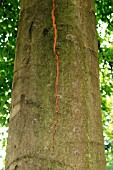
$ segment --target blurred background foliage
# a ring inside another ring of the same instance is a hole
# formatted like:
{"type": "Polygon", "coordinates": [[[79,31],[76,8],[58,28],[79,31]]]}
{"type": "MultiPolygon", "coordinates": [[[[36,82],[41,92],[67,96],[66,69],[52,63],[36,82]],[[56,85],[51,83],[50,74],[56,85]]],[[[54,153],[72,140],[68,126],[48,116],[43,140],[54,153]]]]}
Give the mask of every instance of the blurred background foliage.
{"type": "Polygon", "coordinates": [[[12,79],[13,73],[13,69],[15,50],[16,40],[18,23],[19,11],[20,7],[19,0],[0,0],[0,170],[4,170],[5,151],[6,147],[7,133],[9,120],[9,116],[11,99],[12,79]]]}
{"type": "MultiPolygon", "coordinates": [[[[105,149],[107,164],[107,170],[113,170],[113,80],[113,25],[113,1],[109,0],[95,0],[95,10],[97,27],[98,35],[98,48],[99,58],[100,80],[101,102],[102,113],[102,117],[104,133],[105,145],[105,149]]],[[[7,134],[9,119],[11,96],[13,69],[15,50],[18,23],[20,4],[19,0],[0,0],[0,151],[1,149],[0,156],[0,170],[4,170],[4,163],[6,143],[7,138],[7,134]]]]}
{"type": "Polygon", "coordinates": [[[113,170],[113,1],[109,0],[95,0],[95,10],[97,27],[98,35],[98,48],[99,58],[100,78],[100,83],[101,101],[102,117],[104,133],[104,141],[107,165],[107,170],[113,170]]]}

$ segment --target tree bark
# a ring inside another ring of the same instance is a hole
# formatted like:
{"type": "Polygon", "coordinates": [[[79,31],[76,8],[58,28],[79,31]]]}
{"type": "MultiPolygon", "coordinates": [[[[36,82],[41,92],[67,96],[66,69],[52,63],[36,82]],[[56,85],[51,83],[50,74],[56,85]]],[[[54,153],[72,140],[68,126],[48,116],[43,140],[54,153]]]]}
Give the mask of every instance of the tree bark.
{"type": "Polygon", "coordinates": [[[21,0],[21,5],[19,25],[15,60],[12,96],[12,103],[9,130],[8,142],[6,160],[6,170],[88,170],[106,170],[102,126],[100,100],[99,82],[97,48],[97,39],[95,18],[94,9],[94,0],[89,0],[85,1],[81,0],[69,0],[65,1],[57,0],[31,0],[21,0]]]}

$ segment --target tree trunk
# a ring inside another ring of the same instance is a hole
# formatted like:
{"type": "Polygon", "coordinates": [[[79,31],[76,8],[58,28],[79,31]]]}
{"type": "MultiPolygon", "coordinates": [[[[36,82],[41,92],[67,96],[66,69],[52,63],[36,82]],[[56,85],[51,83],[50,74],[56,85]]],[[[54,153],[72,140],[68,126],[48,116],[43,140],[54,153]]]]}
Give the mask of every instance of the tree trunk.
{"type": "Polygon", "coordinates": [[[95,23],[94,4],[94,0],[69,0],[65,1],[57,0],[21,0],[21,7],[17,43],[15,62],[12,96],[12,103],[10,120],[8,141],[6,161],[6,170],[88,170],[106,170],[104,150],[104,145],[102,131],[100,100],[99,82],[97,48],[97,39],[95,23]]]}

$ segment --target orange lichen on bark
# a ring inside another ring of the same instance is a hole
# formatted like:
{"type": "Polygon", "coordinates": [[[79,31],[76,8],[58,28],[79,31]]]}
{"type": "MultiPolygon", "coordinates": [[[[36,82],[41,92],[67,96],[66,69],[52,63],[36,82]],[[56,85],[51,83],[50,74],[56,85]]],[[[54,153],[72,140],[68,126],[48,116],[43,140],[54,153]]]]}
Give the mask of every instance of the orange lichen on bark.
{"type": "Polygon", "coordinates": [[[52,18],[54,33],[54,37],[53,50],[56,56],[56,74],[55,87],[55,91],[56,105],[56,120],[54,126],[54,130],[52,140],[52,152],[54,152],[54,146],[56,131],[57,126],[58,122],[58,114],[59,110],[58,99],[58,93],[59,79],[59,71],[60,73],[59,64],[59,57],[58,53],[56,49],[57,41],[58,33],[56,24],[55,11],[56,6],[55,4],[55,0],[52,0],[52,6],[53,4],[52,13],[52,18]]]}

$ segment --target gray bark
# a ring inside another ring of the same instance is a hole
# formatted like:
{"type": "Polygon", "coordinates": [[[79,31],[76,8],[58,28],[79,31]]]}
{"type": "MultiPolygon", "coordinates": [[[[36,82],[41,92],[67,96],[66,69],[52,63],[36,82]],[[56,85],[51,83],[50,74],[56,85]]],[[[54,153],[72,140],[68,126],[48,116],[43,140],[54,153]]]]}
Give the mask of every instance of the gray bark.
{"type": "Polygon", "coordinates": [[[17,41],[12,94],[12,103],[10,120],[8,141],[6,161],[6,170],[87,170],[105,170],[106,168],[105,162],[104,145],[102,131],[102,126],[100,102],[99,82],[97,48],[97,39],[95,18],[94,11],[94,0],[89,0],[85,1],[79,0],[66,0],[68,1],[55,0],[56,7],[55,10],[55,17],[58,35],[56,48],[59,58],[58,95],[58,123],[56,123],[56,102],[55,89],[57,69],[56,55],[53,49],[54,39],[54,31],[52,17],[51,15],[53,7],[52,0],[21,0],[21,6],[20,17],[17,41]]]}

